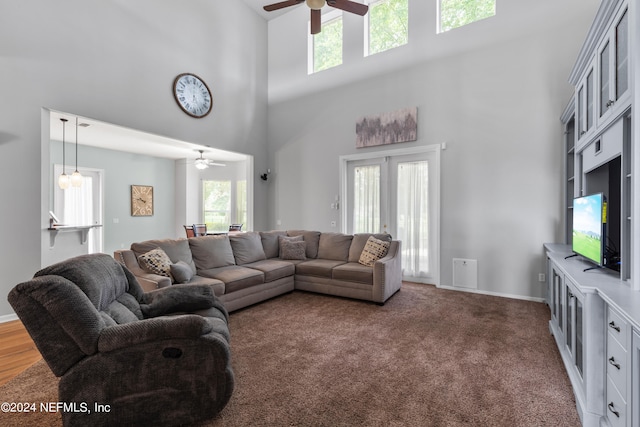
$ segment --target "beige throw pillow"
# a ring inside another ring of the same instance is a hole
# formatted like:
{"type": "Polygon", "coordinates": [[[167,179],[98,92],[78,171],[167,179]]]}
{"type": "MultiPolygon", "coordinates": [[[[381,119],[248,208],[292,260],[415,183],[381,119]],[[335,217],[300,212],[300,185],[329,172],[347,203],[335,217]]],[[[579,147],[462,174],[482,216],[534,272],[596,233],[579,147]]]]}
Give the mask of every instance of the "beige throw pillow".
{"type": "Polygon", "coordinates": [[[160,248],[156,248],[142,255],[138,259],[142,268],[149,272],[164,276],[171,277],[170,270],[172,262],[167,254],[160,248]]]}
{"type": "Polygon", "coordinates": [[[367,241],[358,262],[363,265],[367,266],[372,267],[376,261],[383,258],[387,253],[391,242],[382,241],[372,236],[370,236],[367,241]]]}

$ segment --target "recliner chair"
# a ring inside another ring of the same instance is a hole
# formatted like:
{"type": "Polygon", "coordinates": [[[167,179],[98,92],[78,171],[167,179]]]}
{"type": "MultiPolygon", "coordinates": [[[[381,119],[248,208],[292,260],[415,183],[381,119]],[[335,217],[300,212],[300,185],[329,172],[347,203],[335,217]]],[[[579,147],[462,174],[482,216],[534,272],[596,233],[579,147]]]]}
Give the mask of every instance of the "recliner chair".
{"type": "Polygon", "coordinates": [[[54,374],[60,378],[58,401],[77,404],[74,411],[62,411],[64,426],[81,426],[145,425],[166,426],[181,425],[215,417],[229,401],[234,387],[234,376],[230,362],[228,313],[207,285],[177,285],[145,293],[129,271],[105,253],[78,257],[47,267],[36,273],[33,279],[15,286],[8,295],[8,299],[54,374]]]}

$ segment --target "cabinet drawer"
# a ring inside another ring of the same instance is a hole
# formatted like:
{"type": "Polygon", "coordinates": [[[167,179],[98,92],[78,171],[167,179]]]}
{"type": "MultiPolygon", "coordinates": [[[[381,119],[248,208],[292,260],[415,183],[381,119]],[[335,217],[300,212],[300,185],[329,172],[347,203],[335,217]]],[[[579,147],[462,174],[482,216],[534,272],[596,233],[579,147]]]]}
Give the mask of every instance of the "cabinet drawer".
{"type": "Polygon", "coordinates": [[[607,400],[606,415],[611,427],[626,427],[626,401],[623,399],[610,378],[607,378],[607,400]]]}
{"type": "Polygon", "coordinates": [[[626,352],[626,340],[628,327],[628,323],[619,316],[616,312],[610,308],[608,309],[607,324],[607,328],[609,332],[622,346],[626,352]]]}
{"type": "Polygon", "coordinates": [[[627,379],[630,375],[630,371],[627,365],[627,353],[618,340],[614,339],[611,332],[609,332],[607,340],[606,369],[607,374],[616,386],[622,397],[626,399],[627,379]]]}

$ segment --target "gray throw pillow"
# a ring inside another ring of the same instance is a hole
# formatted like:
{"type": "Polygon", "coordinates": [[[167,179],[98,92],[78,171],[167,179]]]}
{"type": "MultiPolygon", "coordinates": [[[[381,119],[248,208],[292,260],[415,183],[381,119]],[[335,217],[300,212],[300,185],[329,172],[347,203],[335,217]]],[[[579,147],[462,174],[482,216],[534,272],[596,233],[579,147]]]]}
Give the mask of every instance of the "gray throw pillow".
{"type": "Polygon", "coordinates": [[[283,246],[283,242],[296,242],[304,241],[304,237],[301,235],[297,235],[299,236],[278,236],[279,252],[279,258],[283,258],[282,248],[283,246]]]}
{"type": "Polygon", "coordinates": [[[186,283],[190,281],[194,274],[192,269],[186,262],[182,261],[178,261],[177,263],[171,264],[170,269],[172,275],[175,283],[186,283]]]}
{"type": "Polygon", "coordinates": [[[298,241],[282,240],[280,248],[281,258],[287,260],[306,260],[306,244],[303,240],[298,241]]]}

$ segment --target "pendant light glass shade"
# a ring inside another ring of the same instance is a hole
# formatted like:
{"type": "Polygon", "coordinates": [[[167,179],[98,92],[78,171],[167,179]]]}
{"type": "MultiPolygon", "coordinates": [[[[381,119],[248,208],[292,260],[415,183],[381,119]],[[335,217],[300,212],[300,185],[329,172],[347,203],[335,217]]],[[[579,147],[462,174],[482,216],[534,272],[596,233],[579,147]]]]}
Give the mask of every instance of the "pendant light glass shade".
{"type": "Polygon", "coordinates": [[[325,4],[325,0],[306,0],[306,2],[307,6],[311,9],[318,10],[322,8],[325,4]]]}
{"type": "Polygon", "coordinates": [[[60,119],[63,124],[63,135],[62,139],[63,157],[62,173],[58,178],[58,184],[61,189],[65,190],[69,188],[70,182],[69,176],[65,172],[65,156],[66,158],[65,147],[66,144],[65,139],[65,132],[67,119],[62,118],[60,119]]]}
{"type": "Polygon", "coordinates": [[[80,187],[82,184],[82,176],[78,170],[78,119],[76,116],[76,135],[75,152],[75,156],[76,168],[74,172],[71,176],[70,180],[73,187],[80,187]]]}

